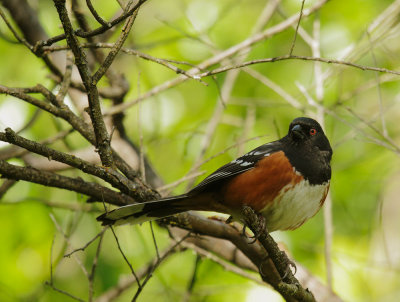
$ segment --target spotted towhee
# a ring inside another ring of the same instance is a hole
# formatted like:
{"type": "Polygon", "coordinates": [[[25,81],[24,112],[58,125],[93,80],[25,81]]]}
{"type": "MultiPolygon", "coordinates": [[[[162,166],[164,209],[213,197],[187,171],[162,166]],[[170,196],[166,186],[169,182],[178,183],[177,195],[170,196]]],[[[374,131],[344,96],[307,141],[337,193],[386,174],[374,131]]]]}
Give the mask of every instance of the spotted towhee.
{"type": "Polygon", "coordinates": [[[295,229],[317,213],[323,204],[328,192],[331,175],[330,161],[332,156],[332,150],[329,142],[318,122],[309,118],[301,117],[293,120],[289,127],[289,131],[287,135],[279,140],[265,144],[232,161],[218,169],[186,194],[143,203],[134,204],[121,207],[99,216],[97,220],[102,221],[103,225],[117,225],[127,223],[139,223],[164,217],[190,210],[213,211],[230,214],[233,218],[240,219],[241,210],[246,204],[264,217],[266,226],[269,231],[295,229]]]}

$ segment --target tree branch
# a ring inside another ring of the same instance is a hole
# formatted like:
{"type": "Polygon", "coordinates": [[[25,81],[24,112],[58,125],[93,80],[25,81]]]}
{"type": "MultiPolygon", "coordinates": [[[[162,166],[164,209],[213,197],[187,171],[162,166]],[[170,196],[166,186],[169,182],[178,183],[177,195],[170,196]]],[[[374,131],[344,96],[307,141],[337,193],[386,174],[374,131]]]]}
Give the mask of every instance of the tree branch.
{"type": "MultiPolygon", "coordinates": [[[[57,98],[49,91],[42,86],[38,85],[31,88],[11,88],[0,85],[0,93],[8,94],[25,101],[46,111],[55,116],[63,119],[70,123],[72,127],[76,130],[93,145],[95,145],[95,137],[89,125],[85,123],[82,119],[76,116],[67,106],[57,103],[57,98]],[[59,108],[50,104],[46,103],[27,94],[24,92],[40,92],[46,96],[53,103],[60,106],[59,108]]],[[[137,178],[137,173],[119,156],[117,152],[113,152],[113,162],[126,177],[117,172],[112,169],[107,170],[120,180],[119,182],[126,185],[128,189],[135,193],[143,201],[154,199],[156,195],[152,191],[151,189],[144,186],[140,179],[137,178]],[[138,190],[138,187],[143,188],[142,190],[138,190]]]]}
{"type": "MultiPolygon", "coordinates": [[[[103,33],[122,22],[127,18],[133,14],[141,5],[147,1],[148,0],[139,0],[131,9],[115,19],[105,25],[103,25],[100,27],[89,32],[82,31],[81,29],[78,29],[72,32],[76,35],[82,38],[86,38],[95,36],[103,33]]],[[[63,34],[50,38],[45,41],[41,41],[37,46],[37,47],[48,46],[60,41],[66,39],[66,34],[63,34]]]]}
{"type": "Polygon", "coordinates": [[[113,62],[115,58],[121,49],[128,36],[130,32],[137,15],[139,10],[136,10],[128,19],[123,28],[122,27],[122,32],[116,43],[115,43],[107,56],[104,61],[95,73],[92,78],[93,83],[97,85],[98,82],[107,71],[113,62]]]}
{"type": "Polygon", "coordinates": [[[90,197],[90,201],[106,202],[121,206],[133,203],[134,201],[131,197],[104,187],[96,183],[87,182],[80,178],[73,178],[35,169],[30,167],[21,167],[9,164],[6,161],[0,160],[0,169],[1,177],[16,180],[24,180],[30,182],[52,187],[60,188],[84,194],[90,197]]]}
{"type": "Polygon", "coordinates": [[[302,56],[292,55],[284,55],[286,56],[281,56],[269,58],[254,60],[245,62],[240,64],[224,66],[216,69],[198,74],[196,75],[201,78],[225,72],[229,70],[241,68],[251,65],[265,63],[270,63],[279,61],[290,60],[295,60],[314,61],[326,63],[330,64],[345,65],[359,69],[364,70],[374,71],[391,74],[400,75],[400,71],[391,70],[386,68],[382,68],[370,66],[366,66],[349,62],[347,61],[317,57],[302,56]]]}
{"type": "Polygon", "coordinates": [[[278,291],[282,294],[288,295],[300,301],[316,301],[312,293],[302,287],[299,282],[294,276],[290,269],[291,262],[288,258],[285,252],[281,251],[280,250],[276,243],[265,228],[265,224],[261,220],[251,207],[245,206],[242,211],[243,216],[245,221],[245,225],[251,229],[255,236],[260,242],[267,252],[279,273],[282,279],[277,285],[278,291]]]}
{"type": "Polygon", "coordinates": [[[121,177],[116,177],[116,173],[109,173],[107,168],[96,166],[89,162],[70,154],[55,150],[44,145],[24,138],[18,135],[10,128],[6,128],[4,132],[0,132],[0,140],[23,148],[34,153],[44,156],[50,160],[54,160],[76,168],[84,172],[98,177],[104,180],[133,198],[135,198],[133,188],[129,189],[129,183],[121,179],[121,177]]]}
{"type": "Polygon", "coordinates": [[[67,42],[75,56],[75,63],[77,67],[84,85],[87,91],[89,104],[89,114],[91,118],[96,139],[96,147],[100,156],[103,165],[110,167],[112,164],[112,152],[110,144],[110,138],[103,119],[99,99],[99,94],[96,85],[96,83],[93,79],[88,68],[84,51],[81,49],[80,44],[74,33],[65,5],[65,0],[53,0],[65,32],[67,42]]]}

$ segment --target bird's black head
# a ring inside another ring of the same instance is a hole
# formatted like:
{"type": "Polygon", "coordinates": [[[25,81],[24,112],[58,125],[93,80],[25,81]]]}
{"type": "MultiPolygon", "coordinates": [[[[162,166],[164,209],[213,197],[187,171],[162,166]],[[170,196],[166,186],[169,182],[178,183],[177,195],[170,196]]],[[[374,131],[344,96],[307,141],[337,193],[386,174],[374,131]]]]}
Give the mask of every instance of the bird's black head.
{"type": "Polygon", "coordinates": [[[330,180],[331,176],[331,170],[330,163],[332,156],[332,150],[330,144],[319,123],[311,118],[300,117],[293,120],[289,127],[288,135],[282,138],[283,150],[291,163],[298,172],[312,184],[321,184],[330,180]]]}
{"type": "Polygon", "coordinates": [[[321,151],[326,154],[330,161],[332,150],[330,144],[321,127],[319,123],[313,119],[305,117],[300,117],[293,120],[289,127],[289,131],[288,136],[296,143],[301,143],[307,145],[311,145],[318,148],[321,151]]]}

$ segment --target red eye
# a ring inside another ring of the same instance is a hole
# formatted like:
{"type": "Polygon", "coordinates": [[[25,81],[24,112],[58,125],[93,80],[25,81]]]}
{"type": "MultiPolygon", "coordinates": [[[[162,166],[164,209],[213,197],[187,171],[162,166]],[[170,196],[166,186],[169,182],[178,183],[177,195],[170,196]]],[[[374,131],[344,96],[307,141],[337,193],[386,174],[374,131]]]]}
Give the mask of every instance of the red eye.
{"type": "Polygon", "coordinates": [[[311,136],[314,136],[317,132],[317,130],[313,128],[311,128],[309,132],[311,136]]]}

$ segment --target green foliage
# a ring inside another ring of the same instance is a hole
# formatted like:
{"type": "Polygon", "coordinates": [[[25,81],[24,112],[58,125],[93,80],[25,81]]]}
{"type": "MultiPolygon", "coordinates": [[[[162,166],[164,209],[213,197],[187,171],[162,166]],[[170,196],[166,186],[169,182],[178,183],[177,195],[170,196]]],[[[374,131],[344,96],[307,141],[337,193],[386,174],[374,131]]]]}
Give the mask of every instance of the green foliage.
{"type": "MultiPolygon", "coordinates": [[[[333,289],[344,299],[350,301],[398,301],[400,284],[398,248],[399,237],[385,237],[385,233],[400,217],[399,201],[387,197],[388,179],[394,177],[399,180],[399,109],[398,75],[365,71],[349,66],[321,63],[322,73],[329,73],[323,84],[324,96],[319,105],[325,109],[325,129],[334,149],[331,191],[334,234],[331,258],[333,265],[333,289]],[[393,215],[385,216],[386,206],[393,215]],[[384,135],[383,118],[388,135],[384,135]]],[[[244,144],[242,152],[285,135],[289,122],[296,116],[318,114],[318,107],[312,105],[299,87],[304,86],[311,97],[316,100],[315,62],[311,61],[288,60],[249,66],[276,84],[301,104],[301,108],[294,108],[278,93],[242,70],[235,83],[228,99],[220,99],[227,73],[205,78],[206,86],[195,80],[190,80],[148,98],[124,111],[127,133],[130,139],[139,144],[141,132],[144,152],[165,183],[171,183],[186,175],[198,157],[207,128],[217,106],[222,102],[225,107],[202,161],[245,139],[263,136],[244,144]],[[245,125],[250,119],[250,130],[244,133],[245,125]]],[[[0,201],[0,301],[72,301],[69,297],[53,290],[44,283],[50,281],[50,267],[53,262],[53,285],[82,299],[88,300],[88,280],[75,257],[89,273],[96,254],[99,238],[86,249],[66,258],[62,255],[83,246],[102,229],[94,219],[103,210],[101,205],[91,207],[94,212],[84,210],[86,198],[78,194],[19,181],[0,201]],[[74,211],[48,206],[44,201],[76,204],[82,210],[74,211]],[[72,246],[67,246],[63,235],[58,228],[62,229],[72,246]],[[57,221],[57,227],[49,215],[57,221]]],[[[254,25],[265,5],[265,1],[257,0],[249,1],[151,0],[141,9],[125,47],[139,50],[154,57],[187,62],[196,65],[218,53],[250,37],[254,25]]],[[[389,24],[382,21],[377,29],[367,34],[368,27],[393,1],[343,1],[330,1],[317,13],[303,19],[301,25],[311,37],[315,20],[321,20],[321,57],[342,59],[356,64],[398,70],[400,45],[398,19],[389,24]],[[349,55],[343,56],[348,47],[352,47],[349,55]]],[[[0,55],[1,59],[0,84],[11,87],[29,87],[40,83],[52,91],[54,85],[44,64],[24,47],[10,42],[13,38],[4,23],[0,22],[0,55]]],[[[244,301],[255,284],[247,279],[225,270],[213,261],[202,258],[198,264],[190,301],[244,301]]],[[[190,250],[183,250],[169,257],[155,272],[141,294],[140,301],[179,301],[186,294],[196,262],[196,255],[190,250]]],[[[305,266],[320,279],[326,280],[324,250],[323,211],[297,231],[274,235],[282,237],[296,261],[305,266]]],[[[157,86],[177,77],[174,72],[156,63],[120,53],[112,66],[125,75],[130,85],[125,101],[131,101],[157,86]]],[[[117,285],[121,277],[131,277],[131,272],[118,250],[114,237],[109,230],[104,237],[94,280],[94,298],[117,285]]],[[[139,226],[123,226],[115,229],[122,249],[136,272],[157,255],[148,225],[139,226]]],[[[295,32],[294,28],[290,28],[256,44],[245,54],[239,55],[244,61],[286,55],[290,50],[295,32]]],[[[9,96],[0,95],[0,125],[18,130],[36,112],[32,106],[9,96]],[[7,115],[18,113],[11,125],[7,115]],[[18,103],[15,111],[8,111],[11,103],[18,103]]],[[[42,112],[33,126],[21,134],[25,137],[38,140],[53,136],[61,130],[68,129],[67,125],[42,112]]],[[[49,36],[62,33],[57,14],[51,2],[37,1],[39,17],[49,36]]],[[[300,10],[300,1],[283,1],[265,28],[272,27],[300,10]]],[[[89,144],[74,132],[63,141],[51,146],[65,151],[85,148],[89,144]]],[[[233,148],[200,166],[208,174],[237,155],[238,149],[233,148]]],[[[118,7],[117,1],[92,1],[103,18],[110,20],[118,7]]],[[[310,46],[299,33],[294,50],[295,55],[313,56],[310,46]]],[[[165,230],[155,226],[158,250],[164,250],[171,241],[165,230]]],[[[129,301],[138,288],[134,285],[116,301],[129,301]]],[[[94,179],[77,172],[66,171],[61,174],[94,179]]],[[[173,189],[173,193],[181,193],[188,189],[184,183],[173,189]]],[[[306,1],[305,8],[311,7],[317,1],[306,1]]],[[[112,103],[104,99],[104,108],[110,108],[112,103]]],[[[94,20],[88,18],[92,27],[99,26],[94,20]]],[[[220,64],[229,66],[233,62],[228,59],[220,64]]],[[[116,40],[119,34],[118,29],[111,39],[116,40]]],[[[188,71],[188,65],[176,65],[188,71]]]]}

